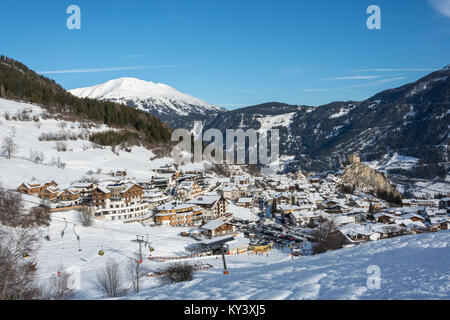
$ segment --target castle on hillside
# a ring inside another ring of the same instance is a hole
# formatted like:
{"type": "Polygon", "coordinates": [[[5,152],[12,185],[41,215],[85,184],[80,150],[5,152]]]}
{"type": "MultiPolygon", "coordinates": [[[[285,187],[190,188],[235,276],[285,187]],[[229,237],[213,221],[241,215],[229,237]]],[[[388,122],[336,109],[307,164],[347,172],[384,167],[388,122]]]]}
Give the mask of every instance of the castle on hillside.
{"type": "Polygon", "coordinates": [[[347,159],[347,160],[344,161],[342,165],[342,168],[344,168],[350,165],[360,163],[360,157],[355,154],[350,154],[347,159]]]}
{"type": "Polygon", "coordinates": [[[351,154],[350,156],[349,154],[348,161],[351,164],[356,163],[360,163],[360,157],[355,154],[351,154]]]}

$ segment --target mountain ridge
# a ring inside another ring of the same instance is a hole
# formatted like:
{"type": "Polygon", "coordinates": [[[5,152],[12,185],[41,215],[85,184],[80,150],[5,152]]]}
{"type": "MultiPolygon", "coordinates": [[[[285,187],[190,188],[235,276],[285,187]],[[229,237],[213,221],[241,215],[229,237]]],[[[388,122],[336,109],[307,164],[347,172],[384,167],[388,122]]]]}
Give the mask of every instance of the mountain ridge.
{"type": "Polygon", "coordinates": [[[283,126],[278,126],[274,121],[274,128],[280,129],[280,154],[284,155],[295,156],[296,164],[307,170],[314,171],[334,170],[341,167],[347,155],[354,153],[359,154],[362,160],[367,162],[377,160],[395,153],[420,159],[411,170],[398,169],[393,172],[409,176],[430,179],[448,174],[448,148],[450,117],[448,99],[450,95],[450,68],[445,67],[421,78],[414,82],[395,88],[382,91],[363,101],[339,101],[316,107],[291,105],[275,102],[237,109],[205,120],[203,129],[216,128],[223,131],[227,129],[251,129],[259,130],[266,121],[262,118],[294,112],[292,119],[283,126]],[[273,110],[282,105],[280,113],[273,110]]]}
{"type": "Polygon", "coordinates": [[[136,78],[122,77],[123,78],[113,79],[101,84],[93,86],[69,90],[70,93],[81,98],[88,98],[114,102],[126,105],[153,114],[173,127],[178,123],[180,117],[188,119],[195,118],[199,118],[213,114],[226,112],[226,110],[218,106],[211,104],[187,94],[181,92],[166,84],[142,80],[136,78]]]}

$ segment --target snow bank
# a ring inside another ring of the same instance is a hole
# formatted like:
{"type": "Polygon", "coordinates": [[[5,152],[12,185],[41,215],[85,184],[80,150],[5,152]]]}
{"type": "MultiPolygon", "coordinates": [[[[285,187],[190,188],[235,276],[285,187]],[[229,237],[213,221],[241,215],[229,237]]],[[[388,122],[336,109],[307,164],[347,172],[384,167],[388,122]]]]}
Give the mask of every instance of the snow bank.
{"type": "Polygon", "coordinates": [[[450,255],[449,241],[450,231],[406,236],[359,245],[314,256],[307,256],[281,262],[274,261],[266,265],[235,269],[230,268],[230,274],[224,276],[219,268],[197,273],[193,281],[169,286],[153,286],[144,289],[138,298],[149,299],[240,299],[244,300],[263,299],[450,299],[450,272],[448,266],[450,255]],[[368,266],[380,267],[381,277],[380,289],[369,289],[367,285],[368,278],[373,272],[368,273],[368,266]]]}

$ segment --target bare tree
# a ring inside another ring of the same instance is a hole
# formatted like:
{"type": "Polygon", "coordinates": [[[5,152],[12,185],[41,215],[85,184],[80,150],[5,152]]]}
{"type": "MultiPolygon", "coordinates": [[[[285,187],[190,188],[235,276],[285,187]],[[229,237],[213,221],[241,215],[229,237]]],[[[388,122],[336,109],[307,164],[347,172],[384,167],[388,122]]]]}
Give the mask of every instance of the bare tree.
{"type": "Polygon", "coordinates": [[[140,280],[141,276],[140,271],[140,263],[137,259],[130,259],[127,265],[127,271],[129,279],[132,285],[133,291],[135,293],[139,293],[140,287],[140,280]]]}
{"type": "Polygon", "coordinates": [[[174,263],[161,270],[160,271],[161,275],[160,279],[162,283],[174,283],[192,280],[193,276],[194,267],[186,262],[184,263],[174,263]]]}
{"type": "Polygon", "coordinates": [[[385,225],[383,228],[388,237],[392,237],[398,230],[398,227],[395,225],[385,225]]]}
{"type": "Polygon", "coordinates": [[[37,248],[37,235],[34,231],[25,229],[16,230],[8,229],[0,225],[0,300],[23,300],[38,299],[41,292],[35,280],[36,263],[32,257],[37,248]]]}
{"type": "Polygon", "coordinates": [[[80,223],[85,227],[92,226],[93,222],[94,222],[93,217],[93,213],[91,208],[87,207],[79,211],[79,215],[80,223]]]}
{"type": "Polygon", "coordinates": [[[100,271],[97,275],[97,279],[102,289],[108,297],[115,297],[122,296],[127,294],[127,290],[124,286],[119,266],[117,262],[112,259],[106,261],[104,269],[100,271]]]}
{"type": "Polygon", "coordinates": [[[16,127],[14,126],[12,126],[11,129],[11,137],[14,138],[15,138],[17,131],[16,127]]]}
{"type": "Polygon", "coordinates": [[[5,190],[0,187],[0,222],[4,225],[15,227],[19,226],[25,213],[24,210],[23,202],[21,194],[15,191],[9,190],[5,190]]]}
{"type": "Polygon", "coordinates": [[[34,151],[30,149],[30,160],[36,164],[39,164],[44,162],[45,157],[43,153],[44,152],[34,151]]]}
{"type": "Polygon", "coordinates": [[[67,150],[67,143],[61,141],[57,141],[56,144],[56,150],[59,152],[66,152],[67,150]]]}
{"type": "Polygon", "coordinates": [[[346,243],[346,239],[342,234],[337,228],[337,226],[333,220],[324,220],[319,223],[317,227],[312,234],[314,237],[317,244],[314,249],[315,253],[321,253],[325,252],[329,250],[333,250],[341,248],[346,243]]]}
{"type": "Polygon", "coordinates": [[[12,137],[7,137],[3,139],[1,149],[2,147],[2,152],[6,153],[8,157],[8,159],[10,159],[12,155],[16,153],[18,150],[18,145],[14,143],[14,141],[12,137]]]}
{"type": "Polygon", "coordinates": [[[6,226],[14,227],[27,228],[50,225],[51,221],[50,211],[48,207],[44,207],[40,206],[31,208],[27,215],[23,202],[22,196],[19,192],[12,190],[5,190],[0,187],[0,223],[6,226]]]}
{"type": "Polygon", "coordinates": [[[54,158],[56,157],[52,157],[50,164],[57,167],[61,169],[65,169],[66,165],[66,163],[62,162],[61,158],[60,157],[54,158]]]}
{"type": "Polygon", "coordinates": [[[65,300],[73,297],[73,289],[70,288],[69,285],[70,274],[66,271],[62,265],[60,265],[57,270],[57,273],[51,276],[51,277],[47,283],[41,291],[41,299],[48,300],[65,300]]]}

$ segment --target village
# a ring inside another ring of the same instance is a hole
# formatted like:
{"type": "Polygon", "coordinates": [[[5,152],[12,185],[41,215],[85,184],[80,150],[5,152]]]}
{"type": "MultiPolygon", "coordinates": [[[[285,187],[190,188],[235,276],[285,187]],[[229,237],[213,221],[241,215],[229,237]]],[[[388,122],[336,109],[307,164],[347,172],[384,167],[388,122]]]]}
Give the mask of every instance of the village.
{"type": "MultiPolygon", "coordinates": [[[[450,223],[450,198],[429,200],[413,199],[404,199],[402,206],[391,206],[386,202],[371,195],[356,191],[351,194],[343,192],[340,188],[340,176],[330,173],[323,175],[306,175],[300,171],[269,176],[253,176],[245,172],[241,166],[232,166],[228,177],[196,170],[185,171],[177,170],[174,165],[166,164],[155,170],[152,179],[134,181],[127,178],[127,171],[117,171],[110,181],[76,183],[69,186],[61,186],[56,182],[24,182],[16,189],[22,194],[39,198],[49,205],[51,212],[62,212],[72,210],[85,210],[98,220],[131,223],[136,222],[151,226],[190,227],[189,232],[180,232],[181,236],[194,238],[199,243],[186,249],[196,254],[207,255],[221,254],[226,244],[226,254],[258,253],[267,252],[274,248],[289,248],[293,256],[310,255],[316,253],[317,232],[323,221],[332,221],[333,227],[339,232],[345,246],[352,246],[360,243],[410,234],[448,230],[450,223]]],[[[350,163],[359,159],[349,157],[350,163]]]]}

